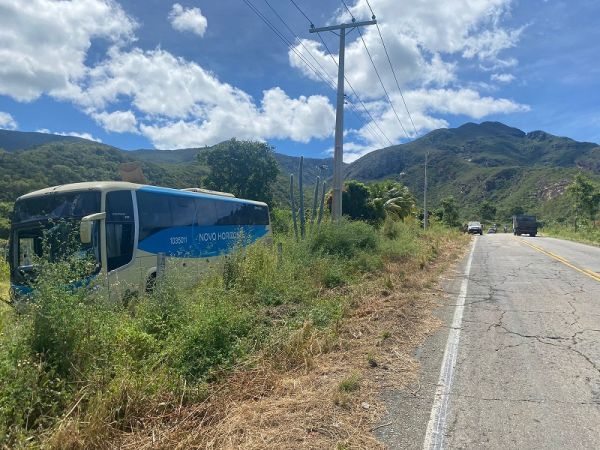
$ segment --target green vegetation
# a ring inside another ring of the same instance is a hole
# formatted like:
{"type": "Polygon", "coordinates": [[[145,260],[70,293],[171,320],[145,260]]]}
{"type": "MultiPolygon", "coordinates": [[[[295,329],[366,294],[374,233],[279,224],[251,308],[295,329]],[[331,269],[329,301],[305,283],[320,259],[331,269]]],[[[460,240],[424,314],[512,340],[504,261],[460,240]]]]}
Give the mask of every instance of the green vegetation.
{"type": "Polygon", "coordinates": [[[585,175],[579,173],[574,176],[573,181],[566,187],[567,197],[570,201],[569,209],[570,213],[569,219],[563,218],[546,223],[543,229],[544,234],[551,235],[557,237],[596,245],[600,245],[600,228],[596,220],[598,212],[600,208],[600,184],[594,181],[585,175]]]}
{"type": "MultiPolygon", "coordinates": [[[[495,122],[469,123],[457,128],[436,130],[410,143],[390,147],[370,153],[345,167],[345,178],[366,182],[392,180],[401,183],[413,192],[421,192],[423,184],[423,165],[425,154],[430,152],[429,191],[430,206],[440,207],[443,199],[453,196],[460,207],[459,221],[482,219],[481,212],[492,222],[507,223],[517,209],[538,215],[543,221],[566,220],[571,216],[570,199],[565,194],[566,187],[574,176],[581,171],[594,181],[600,181],[600,148],[597,144],[581,142],[536,131],[529,133],[495,122]],[[490,210],[480,211],[480,207],[485,200],[497,210],[493,215],[490,210]]],[[[204,180],[213,187],[237,192],[238,187],[211,180],[206,162],[199,163],[198,155],[221,151],[236,142],[235,148],[248,143],[250,149],[263,144],[229,141],[215,146],[169,151],[148,150],[124,151],[102,144],[78,138],[0,130],[0,161],[0,205],[0,236],[6,237],[8,231],[7,210],[18,196],[39,188],[71,182],[120,179],[119,164],[141,160],[144,173],[150,184],[179,188],[198,186],[204,180]]],[[[287,205],[289,194],[289,174],[297,171],[299,158],[271,152],[278,165],[279,173],[270,188],[274,205],[287,205]]],[[[315,159],[305,158],[303,175],[307,204],[311,202],[313,186],[318,175],[327,180],[332,176],[332,159],[315,159]]],[[[363,205],[356,217],[380,216],[381,212],[374,203],[373,208],[363,205]]],[[[265,198],[259,189],[256,193],[251,190],[245,191],[250,198],[265,198]]],[[[361,195],[361,189],[356,185],[356,191],[349,194],[361,195]]],[[[384,198],[370,193],[370,198],[384,198]]]]}
{"type": "Polygon", "coordinates": [[[209,167],[209,174],[203,179],[203,184],[209,188],[233,193],[238,197],[268,202],[272,201],[272,185],[275,181],[279,172],[278,166],[273,154],[273,149],[264,143],[232,139],[204,151],[198,155],[199,161],[209,167]]]}
{"type": "Polygon", "coordinates": [[[346,176],[363,182],[391,178],[406,184],[412,192],[421,192],[423,185],[423,166],[426,153],[430,152],[429,167],[429,200],[432,207],[438,207],[443,199],[453,195],[460,208],[460,221],[481,219],[479,207],[486,199],[497,209],[492,221],[507,222],[512,216],[512,210],[519,206],[524,212],[536,214],[546,220],[569,217],[569,200],[564,196],[565,188],[576,173],[583,171],[592,179],[600,182],[600,147],[593,143],[578,142],[539,131],[527,133],[496,122],[485,122],[480,124],[467,123],[458,128],[436,130],[410,143],[393,146],[370,153],[351,164],[347,169],[346,176]]]}
{"type": "Polygon", "coordinates": [[[555,224],[546,225],[543,229],[543,234],[563,239],[565,239],[588,244],[600,246],[600,227],[581,226],[580,225],[576,231],[572,226],[567,226],[554,223],[555,224]]]}
{"type": "Polygon", "coordinates": [[[339,391],[347,393],[357,391],[360,387],[360,377],[357,373],[353,373],[347,377],[342,380],[339,384],[339,391]]]}
{"type": "MultiPolygon", "coordinates": [[[[366,184],[353,180],[345,181],[342,193],[342,214],[354,220],[380,221],[385,215],[382,205],[376,204],[370,194],[369,188],[366,184]]],[[[331,206],[332,197],[327,200],[331,206]]]]}
{"type": "Polygon", "coordinates": [[[571,184],[567,188],[567,192],[573,203],[573,211],[575,214],[574,223],[576,229],[580,220],[593,223],[600,207],[600,186],[582,174],[578,173],[571,184]]]}
{"type": "Polygon", "coordinates": [[[9,269],[8,264],[4,256],[4,253],[6,248],[7,242],[1,239],[0,240],[0,311],[5,306],[1,303],[3,299],[8,299],[9,277],[9,269]]]}
{"type": "Polygon", "coordinates": [[[449,196],[441,201],[441,206],[437,213],[438,218],[446,225],[450,227],[455,227],[460,225],[459,216],[459,209],[453,196],[449,196]]]}
{"type": "MultiPolygon", "coordinates": [[[[310,364],[310,339],[316,335],[335,335],[338,326],[354,304],[348,287],[361,282],[364,274],[378,271],[386,261],[411,259],[423,265],[436,257],[436,241],[454,233],[440,227],[423,232],[414,220],[399,222],[388,219],[379,230],[365,223],[343,221],[340,227],[322,224],[320,233],[307,235],[306,240],[297,242],[289,232],[277,234],[275,240],[283,243],[283,256],[280,261],[274,248],[258,244],[225,261],[193,288],[182,289],[178,274],[170,274],[151,295],[117,303],[83,289],[72,292],[65,288],[66,281],[74,278],[72,262],[41,264],[36,299],[22,307],[19,314],[11,310],[0,314],[0,446],[46,445],[57,448],[105,445],[114,433],[139,429],[145,416],[154,416],[204,400],[224,376],[234,368],[251,367],[254,357],[272,358],[283,371],[310,364]]],[[[359,381],[348,380],[346,391],[352,391],[359,381]]]]}
{"type": "MultiPolygon", "coordinates": [[[[375,183],[367,184],[354,180],[349,180],[344,183],[342,194],[342,208],[343,214],[353,220],[364,220],[373,223],[380,223],[388,214],[402,221],[406,218],[416,213],[416,202],[414,197],[407,187],[400,183],[390,180],[386,180],[375,183]]],[[[330,207],[332,199],[330,195],[327,202],[330,207]]]]}

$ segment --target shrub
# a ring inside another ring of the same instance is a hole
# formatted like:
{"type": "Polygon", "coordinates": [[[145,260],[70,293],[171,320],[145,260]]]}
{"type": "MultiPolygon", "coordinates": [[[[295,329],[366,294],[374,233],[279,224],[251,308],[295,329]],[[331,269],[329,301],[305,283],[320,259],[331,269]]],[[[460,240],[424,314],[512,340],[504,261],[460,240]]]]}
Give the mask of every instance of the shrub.
{"type": "Polygon", "coordinates": [[[188,324],[170,338],[168,345],[170,364],[185,377],[192,381],[200,380],[204,376],[212,369],[231,362],[244,353],[242,339],[248,335],[255,323],[251,313],[233,302],[225,298],[215,301],[201,301],[190,310],[191,317],[188,317],[188,324]]]}
{"type": "Polygon", "coordinates": [[[279,208],[274,208],[270,210],[271,216],[271,227],[274,234],[280,235],[284,235],[289,233],[292,229],[291,225],[292,217],[291,210],[287,209],[279,208]]]}
{"type": "Polygon", "coordinates": [[[339,225],[333,224],[328,224],[322,227],[321,231],[311,238],[310,247],[313,252],[327,255],[331,255],[347,257],[353,257],[359,250],[376,250],[378,246],[378,240],[376,230],[371,226],[363,222],[354,222],[342,221],[339,225]]]}

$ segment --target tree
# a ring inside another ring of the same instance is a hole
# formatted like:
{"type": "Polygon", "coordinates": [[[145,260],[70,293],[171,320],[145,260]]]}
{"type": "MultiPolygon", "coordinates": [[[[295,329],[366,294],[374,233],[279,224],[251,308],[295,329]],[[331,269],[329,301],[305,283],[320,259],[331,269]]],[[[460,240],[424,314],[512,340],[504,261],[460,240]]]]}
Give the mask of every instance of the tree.
{"type": "Polygon", "coordinates": [[[497,210],[495,206],[488,200],[486,200],[480,205],[479,210],[482,219],[485,220],[491,220],[495,218],[497,210]]]}
{"type": "Polygon", "coordinates": [[[512,216],[524,214],[525,212],[524,208],[521,206],[515,205],[517,206],[513,206],[510,210],[510,215],[512,218],[512,216]]]}
{"type": "Polygon", "coordinates": [[[459,211],[454,196],[450,196],[445,198],[441,202],[442,222],[448,226],[453,227],[460,225],[459,218],[459,211]]]}
{"type": "Polygon", "coordinates": [[[573,202],[573,206],[575,213],[575,228],[577,228],[577,219],[580,217],[587,219],[593,222],[594,221],[600,205],[600,188],[591,180],[582,174],[580,173],[575,176],[573,181],[567,188],[567,192],[573,202]]]}
{"type": "Polygon", "coordinates": [[[279,171],[277,163],[273,155],[273,149],[264,143],[251,141],[240,141],[232,139],[202,152],[198,155],[199,161],[207,165],[210,171],[209,175],[203,180],[203,184],[210,189],[229,192],[239,197],[268,202],[272,201],[272,185],[276,181],[279,171]]]}
{"type": "MultiPolygon", "coordinates": [[[[9,235],[10,226],[10,222],[9,218],[12,210],[12,204],[7,202],[0,202],[0,239],[8,239],[9,235]]],[[[0,255],[0,258],[4,256],[0,255]]]]}
{"type": "Polygon", "coordinates": [[[410,191],[404,184],[388,180],[379,183],[375,183],[369,186],[369,190],[374,203],[378,207],[382,206],[387,215],[404,221],[405,218],[416,212],[416,202],[414,197],[410,191]]]}
{"type": "Polygon", "coordinates": [[[376,205],[372,200],[369,189],[366,184],[353,180],[351,180],[344,183],[344,188],[342,194],[342,211],[343,215],[347,215],[350,219],[357,220],[377,221],[383,219],[385,214],[382,205],[376,205]]]}

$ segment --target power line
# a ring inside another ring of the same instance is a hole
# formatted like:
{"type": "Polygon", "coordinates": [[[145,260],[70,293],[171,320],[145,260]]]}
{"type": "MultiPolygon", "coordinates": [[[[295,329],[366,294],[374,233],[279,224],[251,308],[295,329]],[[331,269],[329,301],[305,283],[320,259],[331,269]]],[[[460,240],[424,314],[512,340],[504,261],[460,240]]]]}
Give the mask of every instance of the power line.
{"type": "Polygon", "coordinates": [[[342,2],[342,3],[350,15],[353,21],[355,20],[355,18],[346,3],[345,0],[341,0],[342,2]]]}
{"type": "Polygon", "coordinates": [[[290,0],[291,2],[295,7],[307,20],[312,27],[313,25],[313,24],[311,20],[309,18],[304,12],[298,5],[294,0],[290,0]]]}
{"type": "MultiPolygon", "coordinates": [[[[384,84],[370,52],[367,46],[362,33],[360,29],[356,29],[359,32],[360,38],[370,60],[380,84],[384,92],[386,98],[396,118],[406,137],[410,138],[399,116],[384,84]]],[[[355,18],[348,6],[345,0],[341,0],[348,13],[349,13],[353,21],[355,21],[355,18]]],[[[375,19],[375,16],[369,4],[371,11],[373,19],[375,19]]]]}
{"type": "Polygon", "coordinates": [[[388,93],[383,83],[382,79],[376,66],[369,50],[363,37],[362,31],[358,30],[362,42],[364,46],[379,81],[381,86],[390,105],[406,137],[410,138],[398,114],[388,93]]]}
{"type": "MultiPolygon", "coordinates": [[[[381,134],[390,145],[393,145],[392,141],[388,138],[370,112],[346,76],[344,74],[344,80],[348,85],[357,101],[359,102],[371,121],[371,123],[366,122],[365,125],[370,132],[375,135],[377,141],[379,138],[374,134],[372,124],[374,124],[381,134]]],[[[294,0],[290,0],[299,12],[304,16],[311,26],[311,28],[314,27],[313,22],[294,0]]],[[[320,33],[317,34],[334,63],[338,66],[338,63],[320,33]]],[[[354,113],[358,114],[354,105],[350,101],[350,105],[354,113]]]]}
{"type": "Polygon", "coordinates": [[[304,45],[303,41],[299,38],[297,33],[295,33],[287,23],[277,11],[273,7],[268,0],[264,0],[264,1],[270,9],[278,18],[281,22],[292,35],[294,38],[304,49],[312,58],[316,64],[327,77],[331,82],[332,88],[335,84],[333,80],[329,75],[327,71],[323,67],[310,50],[304,45]]]}
{"type": "Polygon", "coordinates": [[[290,41],[271,23],[269,19],[264,16],[258,9],[257,7],[248,0],[243,0],[250,9],[272,30],[288,47],[291,50],[321,79],[333,89],[335,90],[335,86],[333,85],[331,80],[326,79],[302,54],[298,52],[290,41]]]}
{"type": "MultiPolygon", "coordinates": [[[[407,105],[401,88],[396,75],[393,65],[383,38],[379,24],[376,24],[377,30],[389,64],[396,84],[402,99],[404,105],[416,136],[418,135],[412,116],[409,110],[407,105]]],[[[373,18],[375,18],[374,12],[370,4],[369,0],[365,0],[371,13],[373,18]]]]}
{"type": "MultiPolygon", "coordinates": [[[[394,145],[391,141],[387,136],[382,130],[369,111],[364,103],[358,95],[356,91],[346,76],[344,74],[344,79],[346,83],[347,83],[353,94],[360,103],[373,124],[374,124],[390,145],[394,145]]],[[[329,55],[335,64],[338,65],[338,63],[320,33],[317,34],[323,44],[329,55]]]]}

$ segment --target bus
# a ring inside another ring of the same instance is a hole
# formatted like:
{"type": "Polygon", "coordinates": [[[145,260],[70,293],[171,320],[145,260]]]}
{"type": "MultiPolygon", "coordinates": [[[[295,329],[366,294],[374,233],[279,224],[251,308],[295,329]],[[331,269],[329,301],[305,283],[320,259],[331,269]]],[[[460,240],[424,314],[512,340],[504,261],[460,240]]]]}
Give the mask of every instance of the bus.
{"type": "Polygon", "coordinates": [[[78,284],[106,285],[110,296],[121,297],[129,293],[142,293],[151,289],[161,268],[176,269],[191,281],[196,280],[218,260],[233,251],[238,246],[246,246],[261,240],[270,240],[271,228],[268,207],[265,203],[237,198],[230,194],[194,188],[182,190],[123,182],[106,181],[68,184],[39,190],[17,198],[12,216],[8,255],[10,271],[11,299],[15,300],[31,294],[36,271],[35,262],[37,258],[64,259],[70,247],[64,245],[64,235],[77,235],[77,252],[93,260],[89,270],[78,284]]]}

